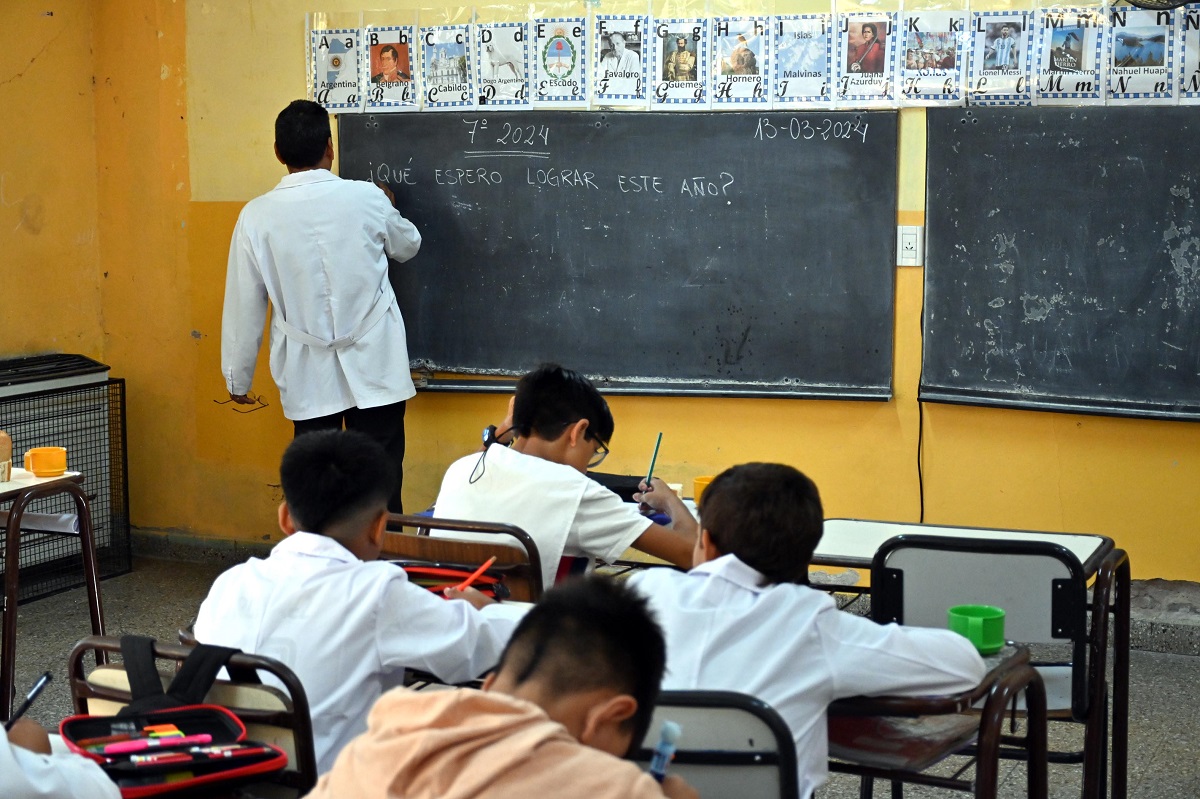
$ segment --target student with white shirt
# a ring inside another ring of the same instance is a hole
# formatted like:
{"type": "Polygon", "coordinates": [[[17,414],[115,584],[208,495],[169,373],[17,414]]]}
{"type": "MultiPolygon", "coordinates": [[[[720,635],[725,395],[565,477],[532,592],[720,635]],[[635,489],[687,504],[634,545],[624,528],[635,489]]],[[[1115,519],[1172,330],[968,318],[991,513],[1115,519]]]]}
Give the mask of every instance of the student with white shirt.
{"type": "Polygon", "coordinates": [[[636,574],[629,582],[648,599],[667,636],[667,672],[662,689],[734,690],[757,696],[775,708],[787,722],[795,739],[801,797],[808,797],[827,779],[827,706],[835,699],[858,695],[914,695],[956,692],[975,687],[987,673],[982,659],[967,639],[950,631],[886,625],[839,610],[827,593],[807,586],[808,567],[823,529],[823,512],[816,485],[793,467],[777,464],[751,463],[728,469],[713,480],[702,496],[694,568],[687,574],[658,568],[636,574]]]}
{"type": "Polygon", "coordinates": [[[494,602],[473,589],[446,591],[451,602],[409,582],[404,571],[394,564],[378,561],[387,519],[386,503],[395,483],[390,463],[380,444],[354,431],[321,431],[298,436],[283,455],[280,481],[285,498],[278,511],[280,528],[286,536],[265,559],[253,558],[219,575],[199,611],[194,630],[199,642],[228,646],[277,659],[292,669],[304,687],[311,709],[318,769],[326,772],[345,743],[365,729],[369,708],[385,690],[402,685],[406,667],[428,671],[447,682],[462,682],[478,677],[497,662],[522,610],[494,602]]]}
{"type": "MultiPolygon", "coordinates": [[[[556,364],[545,364],[521,378],[509,406],[509,417],[502,425],[484,430],[484,451],[459,459],[446,470],[434,510],[439,518],[508,523],[522,528],[535,540],[541,556],[544,586],[548,587],[594,557],[612,563],[630,546],[678,565],[689,565],[697,524],[678,496],[656,477],[652,488],[637,498],[669,516],[670,525],[655,524],[607,488],[587,477],[586,470],[599,464],[607,454],[615,423],[607,404],[591,382],[578,373],[556,364]]],[[[438,536],[495,541],[495,536],[433,532],[438,536]]]]}
{"type": "Polygon", "coordinates": [[[41,726],[29,719],[21,718],[6,732],[0,727],[0,794],[6,799],[119,799],[120,792],[115,783],[93,761],[74,753],[52,754],[49,736],[41,726]]]}
{"type": "Polygon", "coordinates": [[[232,401],[246,405],[258,402],[249,395],[269,303],[272,308],[270,339],[270,369],[279,389],[284,416],[293,421],[296,435],[320,429],[357,429],[380,441],[392,460],[399,479],[389,509],[400,513],[406,401],[416,394],[409,366],[404,322],[388,277],[388,259],[404,262],[416,256],[422,240],[416,228],[394,208],[394,196],[385,186],[341,179],[330,172],[334,156],[328,112],[315,102],[297,99],[278,115],[275,125],[275,155],[289,172],[272,191],[249,202],[240,213],[230,248],[222,324],[222,369],[232,401]]]}

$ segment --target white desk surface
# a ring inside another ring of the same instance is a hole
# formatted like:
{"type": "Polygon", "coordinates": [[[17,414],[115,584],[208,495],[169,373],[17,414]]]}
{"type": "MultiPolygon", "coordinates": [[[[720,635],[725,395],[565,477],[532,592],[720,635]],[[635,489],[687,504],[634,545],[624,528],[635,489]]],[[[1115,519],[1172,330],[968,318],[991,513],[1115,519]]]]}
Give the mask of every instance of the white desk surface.
{"type": "Polygon", "coordinates": [[[6,482],[0,482],[0,500],[10,499],[18,492],[31,487],[63,480],[74,480],[80,476],[80,472],[68,471],[61,475],[54,477],[39,478],[34,476],[33,473],[22,468],[13,467],[11,471],[11,479],[6,482]]]}
{"type": "Polygon", "coordinates": [[[1113,545],[1111,539],[1097,535],[1005,530],[877,521],[839,518],[825,520],[823,536],[814,553],[814,564],[823,565],[857,567],[868,566],[880,546],[890,538],[903,534],[914,534],[961,538],[984,538],[1023,541],[1036,541],[1058,544],[1074,554],[1085,567],[1093,556],[1107,552],[1113,545]]]}

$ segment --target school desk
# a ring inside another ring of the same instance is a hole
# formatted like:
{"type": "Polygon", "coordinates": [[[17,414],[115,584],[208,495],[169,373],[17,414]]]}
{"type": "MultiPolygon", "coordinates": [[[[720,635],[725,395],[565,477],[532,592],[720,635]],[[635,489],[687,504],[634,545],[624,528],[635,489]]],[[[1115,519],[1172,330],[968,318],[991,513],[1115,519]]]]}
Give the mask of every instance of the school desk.
{"type": "MultiPolygon", "coordinates": [[[[0,483],[0,504],[11,502],[0,556],[4,563],[4,599],[0,608],[3,630],[0,648],[0,720],[7,720],[11,714],[14,691],[20,542],[22,518],[28,505],[35,500],[62,494],[70,495],[75,502],[92,633],[104,636],[104,621],[99,588],[93,531],[88,499],[81,487],[84,477],[78,472],[67,472],[57,477],[39,478],[26,470],[13,468],[10,482],[0,483]]],[[[107,661],[106,657],[97,652],[97,666],[107,661]]]]}

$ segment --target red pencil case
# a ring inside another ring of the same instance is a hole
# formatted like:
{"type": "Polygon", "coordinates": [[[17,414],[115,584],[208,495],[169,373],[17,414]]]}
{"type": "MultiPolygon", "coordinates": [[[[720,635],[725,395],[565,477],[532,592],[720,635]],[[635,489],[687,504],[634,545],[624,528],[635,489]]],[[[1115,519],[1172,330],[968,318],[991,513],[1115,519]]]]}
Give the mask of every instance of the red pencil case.
{"type": "MultiPolygon", "coordinates": [[[[411,582],[440,595],[447,588],[457,586],[473,574],[475,567],[463,564],[418,562],[401,560],[390,561],[403,568],[411,582]]],[[[489,569],[479,576],[470,586],[487,596],[499,600],[508,598],[510,593],[504,581],[504,575],[497,570],[489,569]]]]}
{"type": "Polygon", "coordinates": [[[288,756],[275,746],[245,740],[246,730],[240,719],[226,708],[213,705],[191,705],[129,716],[105,716],[79,715],[66,718],[61,722],[59,732],[69,748],[95,761],[117,785],[124,799],[165,795],[209,795],[215,790],[262,779],[286,769],[288,756]],[[178,734],[153,737],[150,727],[160,732],[172,729],[178,734]]]}

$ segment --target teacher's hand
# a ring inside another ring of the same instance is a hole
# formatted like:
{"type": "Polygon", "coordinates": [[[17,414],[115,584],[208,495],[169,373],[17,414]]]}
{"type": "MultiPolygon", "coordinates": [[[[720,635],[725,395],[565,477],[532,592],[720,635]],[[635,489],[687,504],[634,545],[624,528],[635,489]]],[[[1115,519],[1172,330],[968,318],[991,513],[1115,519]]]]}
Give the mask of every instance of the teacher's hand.
{"type": "Polygon", "coordinates": [[[387,197],[390,203],[395,207],[395,197],[393,192],[387,184],[376,181],[375,185],[382,190],[387,197]]]}

